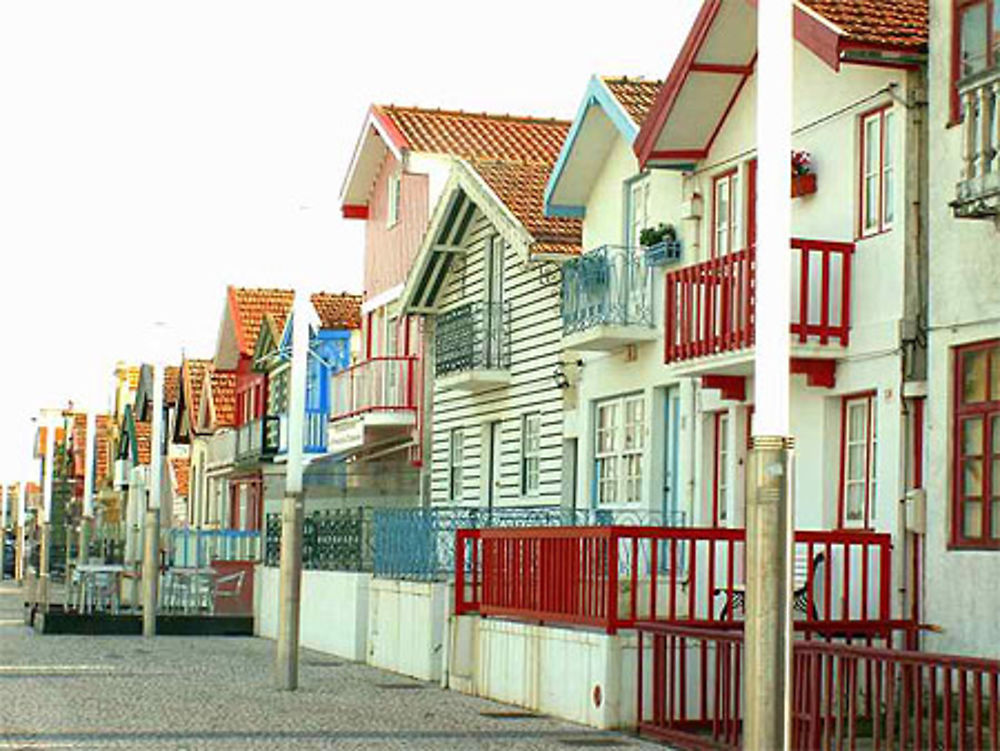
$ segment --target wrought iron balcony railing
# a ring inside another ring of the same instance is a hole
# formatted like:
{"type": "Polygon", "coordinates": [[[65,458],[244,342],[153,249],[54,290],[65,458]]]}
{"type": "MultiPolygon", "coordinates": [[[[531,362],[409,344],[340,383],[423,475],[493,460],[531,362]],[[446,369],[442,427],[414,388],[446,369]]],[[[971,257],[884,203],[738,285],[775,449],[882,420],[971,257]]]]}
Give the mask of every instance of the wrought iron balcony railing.
{"type": "Polygon", "coordinates": [[[387,412],[416,411],[418,403],[420,368],[419,358],[412,356],[375,357],[333,374],[331,378],[331,402],[330,419],[336,420],[370,412],[387,412]]]}
{"type": "Polygon", "coordinates": [[[279,443],[279,418],[275,416],[265,416],[252,420],[237,427],[236,434],[235,457],[236,461],[247,461],[272,456],[277,452],[279,443]]]}
{"type": "Polygon", "coordinates": [[[565,263],[562,268],[563,289],[562,302],[563,332],[567,335],[600,326],[652,327],[652,272],[641,249],[605,245],[565,263]]]}
{"type": "Polygon", "coordinates": [[[964,78],[959,84],[959,96],[963,111],[963,158],[962,180],[957,184],[956,199],[952,203],[955,215],[961,217],[990,217],[1000,213],[1000,66],[964,78]]]}
{"type": "Polygon", "coordinates": [[[437,376],[476,370],[506,370],[510,364],[510,303],[494,303],[476,302],[463,305],[438,315],[436,321],[435,343],[436,347],[435,372],[437,376]]]}

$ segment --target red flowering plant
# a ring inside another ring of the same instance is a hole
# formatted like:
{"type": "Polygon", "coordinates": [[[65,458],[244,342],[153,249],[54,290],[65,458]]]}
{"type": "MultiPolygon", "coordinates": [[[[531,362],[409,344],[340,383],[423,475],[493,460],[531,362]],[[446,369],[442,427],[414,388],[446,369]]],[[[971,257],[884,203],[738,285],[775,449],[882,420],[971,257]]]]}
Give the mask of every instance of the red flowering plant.
{"type": "Polygon", "coordinates": [[[812,170],[812,166],[811,155],[806,151],[793,151],[791,157],[792,176],[801,176],[811,174],[812,170]]]}

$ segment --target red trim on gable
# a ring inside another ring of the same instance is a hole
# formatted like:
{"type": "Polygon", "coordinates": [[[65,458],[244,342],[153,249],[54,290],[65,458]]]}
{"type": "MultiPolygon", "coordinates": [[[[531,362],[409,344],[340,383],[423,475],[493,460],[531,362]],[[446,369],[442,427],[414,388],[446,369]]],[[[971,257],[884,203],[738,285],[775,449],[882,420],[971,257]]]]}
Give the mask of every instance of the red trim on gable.
{"type": "Polygon", "coordinates": [[[699,12],[670,73],[664,83],[634,143],[633,147],[643,168],[651,158],[667,158],[654,156],[655,143],[687,77],[688,72],[721,6],[722,0],[705,0],[699,12]]]}
{"type": "Polygon", "coordinates": [[[663,151],[654,151],[649,155],[649,159],[680,160],[698,160],[707,157],[707,150],[665,150],[663,151]]]}
{"type": "Polygon", "coordinates": [[[734,91],[728,103],[710,137],[704,151],[707,156],[735,104],[756,64],[757,55],[755,54],[750,63],[746,67],[749,72],[744,74],[734,91]]]}
{"type": "Polygon", "coordinates": [[[401,151],[408,148],[410,144],[404,135],[397,127],[390,117],[387,116],[378,105],[372,105],[370,112],[373,118],[376,118],[384,130],[386,135],[391,139],[396,149],[401,151]]]}
{"type": "Polygon", "coordinates": [[[346,204],[342,206],[342,217],[346,219],[358,219],[367,220],[369,217],[369,208],[367,205],[351,204],[346,204]]]}
{"type": "Polygon", "coordinates": [[[243,352],[247,349],[246,344],[246,336],[239,313],[234,291],[234,287],[231,284],[227,289],[229,314],[233,322],[234,330],[237,342],[237,348],[241,358],[243,352]]]}
{"type": "Polygon", "coordinates": [[[804,46],[812,52],[823,62],[834,71],[839,71],[842,39],[829,27],[799,8],[795,8],[793,19],[794,37],[804,46]]]}
{"type": "Polygon", "coordinates": [[[752,65],[717,64],[713,63],[701,63],[693,62],[689,68],[690,72],[708,73],[731,74],[745,76],[749,75],[752,71],[752,65]]]}

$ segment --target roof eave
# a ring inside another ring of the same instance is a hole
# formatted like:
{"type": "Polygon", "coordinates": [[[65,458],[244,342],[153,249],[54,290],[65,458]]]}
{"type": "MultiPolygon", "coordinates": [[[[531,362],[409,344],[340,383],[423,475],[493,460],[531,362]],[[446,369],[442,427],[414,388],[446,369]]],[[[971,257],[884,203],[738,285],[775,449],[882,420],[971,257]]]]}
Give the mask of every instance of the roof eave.
{"type": "Polygon", "coordinates": [[[372,105],[369,109],[359,136],[354,148],[351,160],[340,191],[340,202],[344,218],[355,219],[367,219],[367,201],[360,201],[353,197],[357,195],[356,182],[362,178],[360,172],[363,157],[370,144],[369,135],[372,129],[376,132],[387,149],[398,160],[402,161],[404,151],[408,149],[409,144],[403,135],[378,105],[372,105]]]}

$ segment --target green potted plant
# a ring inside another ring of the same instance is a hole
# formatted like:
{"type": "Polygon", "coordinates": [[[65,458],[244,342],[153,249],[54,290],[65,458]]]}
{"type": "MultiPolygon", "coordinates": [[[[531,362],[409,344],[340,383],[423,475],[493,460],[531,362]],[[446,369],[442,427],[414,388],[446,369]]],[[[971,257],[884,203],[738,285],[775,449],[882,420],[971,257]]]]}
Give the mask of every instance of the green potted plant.
{"type": "Polygon", "coordinates": [[[680,260],[681,244],[674,225],[661,222],[656,227],[647,227],[640,232],[639,242],[644,250],[647,265],[659,265],[680,260]]]}

